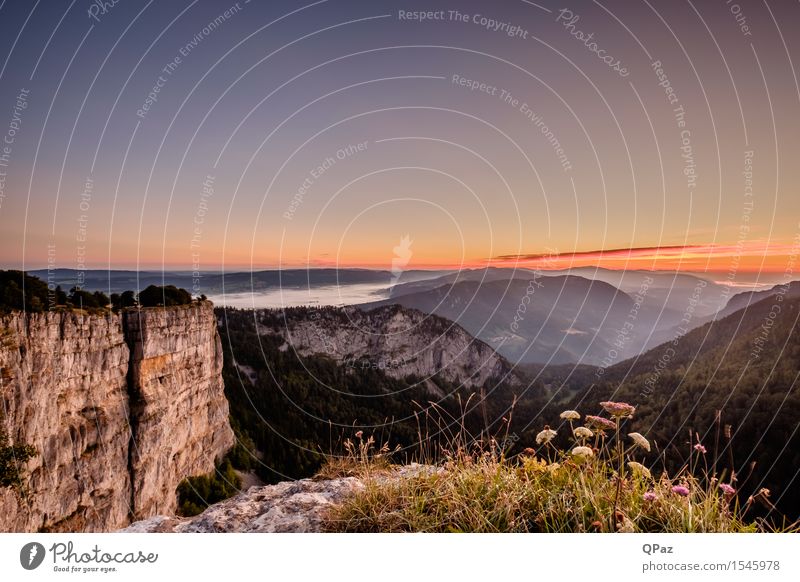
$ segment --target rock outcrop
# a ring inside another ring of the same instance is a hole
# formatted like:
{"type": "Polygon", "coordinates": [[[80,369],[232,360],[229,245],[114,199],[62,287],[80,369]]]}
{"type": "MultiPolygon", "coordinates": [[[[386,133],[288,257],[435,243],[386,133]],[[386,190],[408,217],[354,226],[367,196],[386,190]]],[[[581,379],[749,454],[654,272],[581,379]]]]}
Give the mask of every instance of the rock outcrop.
{"type": "Polygon", "coordinates": [[[363,488],[363,482],[354,476],[324,481],[315,481],[308,479],[261,487],[251,487],[248,491],[213,505],[200,515],[190,518],[160,515],[133,524],[120,531],[128,533],[234,533],[299,533],[320,532],[326,510],[363,488]]]}
{"type": "MultiPolygon", "coordinates": [[[[246,492],[211,506],[204,512],[194,517],[188,518],[161,515],[134,523],[120,531],[128,533],[311,533],[322,531],[326,513],[333,507],[364,488],[366,484],[365,478],[353,477],[343,477],[338,479],[320,480],[307,479],[279,483],[275,485],[249,488],[246,492]]],[[[442,470],[431,466],[412,464],[396,468],[384,474],[370,476],[375,481],[384,483],[415,476],[420,473],[442,470]]]]}
{"type": "Polygon", "coordinates": [[[210,472],[216,459],[234,444],[221,380],[222,354],[211,303],[205,302],[182,307],[156,308],[92,315],[71,311],[31,314],[15,313],[0,317],[0,415],[12,442],[33,445],[39,454],[26,464],[24,496],[10,489],[0,489],[0,531],[102,531],[118,529],[135,520],[176,509],[175,488],[185,476],[210,472]]]}
{"type": "Polygon", "coordinates": [[[321,354],[355,368],[376,368],[395,378],[415,377],[425,379],[438,376],[449,382],[470,388],[483,386],[486,381],[504,381],[512,385],[520,383],[510,364],[489,345],[473,337],[460,326],[446,319],[396,305],[391,305],[364,311],[354,308],[312,310],[310,316],[307,309],[288,309],[270,313],[266,320],[268,324],[259,326],[259,333],[279,335],[286,341],[282,349],[294,350],[301,356],[321,354]]]}

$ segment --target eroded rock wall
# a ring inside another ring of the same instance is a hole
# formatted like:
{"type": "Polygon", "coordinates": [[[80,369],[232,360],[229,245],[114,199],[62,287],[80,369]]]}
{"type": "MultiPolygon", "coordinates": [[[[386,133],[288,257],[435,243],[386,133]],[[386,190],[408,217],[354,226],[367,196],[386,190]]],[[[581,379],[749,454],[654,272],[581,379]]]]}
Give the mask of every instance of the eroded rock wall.
{"type": "Polygon", "coordinates": [[[176,508],[175,488],[183,477],[209,472],[233,442],[221,377],[222,355],[211,304],[207,302],[184,307],[146,309],[118,314],[87,315],[79,312],[14,313],[0,318],[0,417],[13,443],[33,444],[39,454],[25,465],[25,495],[6,488],[0,489],[0,531],[102,531],[118,529],[131,521],[176,508]]]}
{"type": "Polygon", "coordinates": [[[133,387],[131,402],[136,427],[131,459],[131,468],[135,518],[139,519],[160,513],[173,513],[176,508],[175,488],[186,475],[204,474],[213,470],[215,459],[233,446],[233,434],[228,421],[229,411],[222,380],[222,349],[211,302],[205,302],[191,307],[130,311],[125,314],[126,334],[132,346],[131,381],[133,387]]]}

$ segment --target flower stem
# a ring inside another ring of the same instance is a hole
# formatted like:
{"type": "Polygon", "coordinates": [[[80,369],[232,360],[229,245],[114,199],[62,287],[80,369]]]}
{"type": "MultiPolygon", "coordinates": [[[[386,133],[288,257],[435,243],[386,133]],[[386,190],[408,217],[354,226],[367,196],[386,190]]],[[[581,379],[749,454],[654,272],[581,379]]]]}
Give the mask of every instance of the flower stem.
{"type": "Polygon", "coordinates": [[[618,465],[616,489],[613,508],[611,516],[611,532],[616,531],[616,514],[619,500],[624,467],[623,453],[621,445],[620,434],[620,417],[615,417],[616,427],[616,432],[615,436],[616,440],[615,444],[618,458],[618,465]]]}

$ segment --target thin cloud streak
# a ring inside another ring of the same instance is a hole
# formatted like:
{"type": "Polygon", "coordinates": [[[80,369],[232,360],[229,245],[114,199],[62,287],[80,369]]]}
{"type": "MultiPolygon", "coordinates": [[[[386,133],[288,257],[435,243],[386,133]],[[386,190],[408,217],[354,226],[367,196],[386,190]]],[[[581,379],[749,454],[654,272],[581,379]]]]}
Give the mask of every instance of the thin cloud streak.
{"type": "Polygon", "coordinates": [[[798,254],[798,244],[777,243],[761,240],[754,240],[733,244],[682,245],[602,249],[561,253],[535,253],[516,255],[502,255],[491,259],[486,263],[496,266],[514,265],[545,270],[558,270],[588,266],[612,269],[646,269],[653,270],[716,271],[733,269],[746,272],[776,272],[785,270],[788,259],[798,254]]]}

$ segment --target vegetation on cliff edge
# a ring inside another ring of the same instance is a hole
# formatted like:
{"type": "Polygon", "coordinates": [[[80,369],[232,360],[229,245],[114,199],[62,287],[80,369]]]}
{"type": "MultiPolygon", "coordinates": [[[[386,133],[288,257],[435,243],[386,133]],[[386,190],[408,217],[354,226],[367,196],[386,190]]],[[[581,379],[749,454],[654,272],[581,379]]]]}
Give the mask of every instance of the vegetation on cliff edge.
{"type": "Polygon", "coordinates": [[[13,488],[19,492],[24,490],[22,477],[25,463],[33,457],[37,455],[37,451],[33,446],[25,444],[11,444],[9,437],[5,429],[3,416],[0,414],[0,488],[13,488]]]}
{"type": "Polygon", "coordinates": [[[181,516],[192,516],[200,514],[210,505],[229,498],[238,493],[241,487],[241,479],[235,471],[230,458],[226,456],[217,466],[215,470],[209,474],[189,477],[183,480],[177,488],[178,503],[177,514],[181,516]]]}
{"type": "Polygon", "coordinates": [[[105,310],[109,307],[117,310],[129,307],[147,307],[188,305],[193,302],[192,294],[184,289],[171,285],[162,286],[150,285],[139,293],[132,291],[126,291],[120,294],[114,293],[109,296],[100,291],[88,291],[77,286],[71,288],[67,294],[60,286],[53,286],[37,277],[18,270],[0,270],[0,313],[15,311],[24,311],[32,313],[39,313],[50,310],[63,309],[77,309],[91,311],[105,310]]]}
{"type": "MultiPolygon", "coordinates": [[[[381,467],[385,462],[386,447],[376,451],[373,440],[356,433],[356,441],[351,441],[351,471],[361,466],[365,488],[328,513],[325,529],[337,532],[650,532],[722,532],[797,531],[797,524],[777,523],[750,516],[754,505],[769,504],[769,493],[764,489],[741,504],[728,474],[711,474],[703,468],[706,449],[699,443],[690,462],[671,475],[640,463],[643,454],[651,449],[651,442],[637,432],[622,433],[624,425],[635,409],[625,403],[603,402],[611,418],[585,416],[580,427],[581,414],[567,409],[560,415],[569,432],[570,448],[561,450],[554,445],[558,432],[546,427],[537,434],[537,449],[529,448],[517,455],[507,456],[496,440],[472,441],[459,434],[442,464],[409,477],[387,480],[375,474],[373,457],[381,467]]],[[[343,461],[337,460],[338,472],[343,461]]]]}

